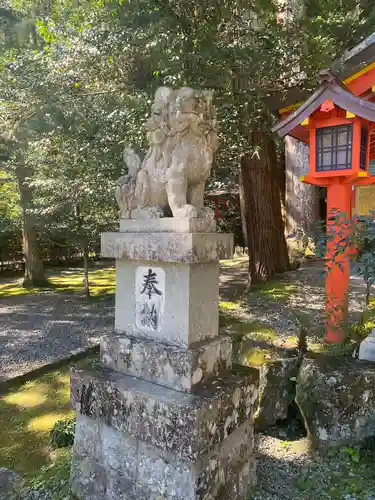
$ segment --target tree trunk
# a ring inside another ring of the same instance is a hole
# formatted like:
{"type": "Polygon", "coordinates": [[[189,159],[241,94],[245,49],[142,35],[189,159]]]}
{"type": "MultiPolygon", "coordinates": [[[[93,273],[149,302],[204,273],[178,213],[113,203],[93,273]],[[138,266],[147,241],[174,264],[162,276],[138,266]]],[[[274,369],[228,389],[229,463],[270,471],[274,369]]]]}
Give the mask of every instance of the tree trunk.
{"type": "Polygon", "coordinates": [[[90,294],[89,273],[89,258],[87,245],[85,245],[83,249],[84,267],[84,285],[85,293],[86,297],[90,298],[90,294]]]}
{"type": "Polygon", "coordinates": [[[29,181],[31,174],[30,170],[24,166],[18,166],[16,172],[20,194],[20,201],[22,212],[22,226],[23,250],[25,261],[25,271],[23,283],[23,287],[41,287],[48,286],[49,283],[45,276],[43,263],[40,257],[37,239],[37,229],[35,223],[35,217],[32,213],[32,189],[30,188],[29,181]]]}
{"type": "Polygon", "coordinates": [[[309,149],[307,145],[287,135],[285,140],[286,176],[286,231],[287,235],[295,235],[298,243],[303,247],[306,247],[313,222],[320,219],[319,208],[319,187],[300,182],[300,177],[307,174],[309,166],[309,149]]]}
{"type": "Polygon", "coordinates": [[[77,234],[81,241],[81,247],[83,252],[84,270],[84,288],[86,297],[90,297],[89,271],[89,262],[88,245],[87,238],[83,229],[84,219],[82,214],[80,205],[76,202],[75,209],[75,214],[77,229],[77,234]]]}
{"type": "Polygon", "coordinates": [[[241,170],[243,197],[243,204],[245,208],[245,217],[247,229],[249,253],[249,271],[250,283],[254,284],[266,281],[277,273],[286,271],[289,267],[289,262],[285,238],[281,209],[280,176],[274,140],[266,133],[260,130],[252,130],[252,144],[258,146],[258,151],[252,156],[243,156],[241,163],[241,170]]]}
{"type": "Polygon", "coordinates": [[[242,171],[241,165],[240,164],[239,185],[239,198],[240,202],[241,222],[244,242],[244,246],[248,248],[248,235],[247,231],[246,210],[245,194],[244,185],[242,171]]]}

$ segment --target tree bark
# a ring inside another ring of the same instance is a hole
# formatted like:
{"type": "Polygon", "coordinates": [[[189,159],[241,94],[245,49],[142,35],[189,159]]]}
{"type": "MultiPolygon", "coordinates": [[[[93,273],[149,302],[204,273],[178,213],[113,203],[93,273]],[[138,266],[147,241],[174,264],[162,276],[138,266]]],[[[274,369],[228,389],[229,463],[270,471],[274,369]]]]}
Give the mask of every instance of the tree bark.
{"type": "Polygon", "coordinates": [[[242,191],[249,251],[249,272],[250,284],[261,283],[271,278],[277,273],[286,271],[289,267],[289,262],[284,232],[281,208],[280,175],[274,140],[266,132],[254,129],[251,133],[252,144],[258,146],[256,153],[251,157],[247,155],[242,158],[241,165],[242,191]]]}
{"type": "Polygon", "coordinates": [[[89,269],[89,255],[87,238],[83,229],[84,218],[81,212],[81,208],[78,202],[75,206],[75,214],[77,229],[77,234],[81,241],[81,247],[83,252],[84,272],[84,288],[86,297],[90,297],[89,269]]]}
{"type": "Polygon", "coordinates": [[[25,271],[23,283],[23,287],[44,287],[50,285],[45,275],[43,263],[40,256],[37,239],[37,228],[35,222],[35,217],[31,210],[33,199],[32,190],[30,186],[30,178],[31,174],[30,169],[24,166],[17,166],[16,171],[20,195],[20,201],[22,212],[22,226],[23,250],[25,261],[25,271]]]}
{"type": "Polygon", "coordinates": [[[245,191],[243,178],[241,165],[240,164],[239,185],[239,198],[240,202],[241,222],[244,241],[244,246],[248,248],[247,220],[246,222],[246,210],[245,191]]]}
{"type": "Polygon", "coordinates": [[[85,294],[88,299],[90,296],[89,272],[89,258],[88,249],[86,245],[85,245],[83,249],[84,267],[84,284],[85,294]]]}
{"type": "Polygon", "coordinates": [[[319,206],[319,187],[300,182],[300,177],[307,174],[309,166],[309,150],[308,146],[294,138],[287,136],[285,139],[286,185],[286,235],[295,235],[297,241],[302,247],[306,247],[308,240],[308,236],[311,232],[312,226],[314,222],[320,219],[319,206]]]}

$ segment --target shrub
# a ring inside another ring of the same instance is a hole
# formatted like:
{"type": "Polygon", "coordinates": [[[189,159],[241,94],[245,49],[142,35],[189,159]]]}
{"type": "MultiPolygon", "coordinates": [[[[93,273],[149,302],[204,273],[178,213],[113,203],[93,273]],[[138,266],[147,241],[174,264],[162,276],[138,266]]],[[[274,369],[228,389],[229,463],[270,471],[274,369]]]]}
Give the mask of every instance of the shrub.
{"type": "Polygon", "coordinates": [[[55,448],[62,448],[74,445],[73,444],[74,438],[76,421],[75,416],[69,418],[65,420],[60,420],[56,422],[51,432],[51,436],[52,446],[55,448]]]}

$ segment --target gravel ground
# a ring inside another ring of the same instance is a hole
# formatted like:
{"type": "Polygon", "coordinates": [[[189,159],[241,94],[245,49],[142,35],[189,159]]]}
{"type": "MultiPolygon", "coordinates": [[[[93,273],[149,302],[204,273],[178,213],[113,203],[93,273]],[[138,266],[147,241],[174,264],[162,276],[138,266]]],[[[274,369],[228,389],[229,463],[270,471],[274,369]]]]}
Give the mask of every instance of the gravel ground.
{"type": "MultiPolygon", "coordinates": [[[[86,348],[98,343],[101,335],[114,327],[114,306],[113,297],[89,302],[75,294],[68,295],[50,292],[36,294],[1,298],[0,305],[0,382],[25,373],[57,360],[65,358],[77,350],[86,348]]],[[[251,293],[248,299],[248,305],[243,313],[243,319],[257,321],[268,325],[278,333],[278,345],[282,345],[291,335],[296,335],[300,327],[299,314],[303,314],[310,324],[309,332],[310,340],[321,340],[321,329],[323,324],[324,302],[324,289],[321,274],[321,265],[307,264],[298,270],[284,274],[277,281],[277,285],[293,285],[297,287],[297,292],[290,293],[281,300],[275,300],[263,294],[251,293]]],[[[221,274],[221,299],[226,300],[234,300],[244,295],[247,282],[247,263],[245,259],[239,259],[234,266],[224,267],[221,274]]],[[[353,318],[361,309],[361,297],[363,297],[363,286],[359,280],[352,279],[352,289],[350,307],[353,318]]]]}
{"type": "MultiPolygon", "coordinates": [[[[310,342],[322,342],[324,323],[325,290],[322,264],[308,261],[297,270],[280,275],[268,285],[265,293],[260,290],[251,291],[246,298],[246,305],[240,309],[242,320],[258,322],[268,326],[277,332],[278,336],[276,343],[280,347],[292,336],[296,336],[302,324],[307,327],[310,342]],[[275,292],[271,290],[274,284],[275,292]],[[279,294],[279,298],[275,299],[279,294]]],[[[238,267],[229,267],[223,271],[221,279],[222,283],[222,298],[234,300],[244,298],[244,293],[246,289],[247,275],[247,262],[244,260],[239,262],[238,267]]],[[[352,276],[350,281],[349,302],[349,317],[351,322],[357,321],[363,308],[365,291],[364,283],[360,278],[352,276]]]]}
{"type": "MultiPolygon", "coordinates": [[[[44,364],[67,356],[71,351],[96,344],[103,333],[112,329],[114,320],[114,308],[113,299],[88,302],[83,298],[47,292],[37,295],[3,298],[0,303],[0,381],[34,369],[44,364]]],[[[362,454],[357,464],[348,454],[321,459],[310,455],[308,441],[296,422],[292,420],[282,426],[278,426],[256,435],[256,450],[258,461],[258,490],[251,496],[252,500],[314,499],[375,500],[374,452],[362,454]]],[[[251,293],[244,314],[244,319],[255,320],[267,324],[277,331],[280,342],[295,334],[301,325],[297,314],[306,315],[311,323],[313,335],[320,340],[319,331],[323,321],[324,291],[321,275],[321,266],[308,264],[298,270],[284,275],[278,280],[278,284],[294,285],[296,290],[287,294],[278,301],[259,293],[251,293]]],[[[244,262],[237,266],[224,268],[221,275],[221,299],[234,300],[244,295],[247,279],[247,266],[244,262]]],[[[358,279],[352,279],[351,312],[354,318],[360,312],[363,286],[358,279]]],[[[26,499],[47,498],[33,493],[26,499]]]]}
{"type": "Polygon", "coordinates": [[[374,473],[375,457],[374,451],[363,451],[356,455],[358,462],[351,457],[352,448],[343,449],[335,455],[324,458],[310,455],[308,438],[290,441],[277,437],[260,433],[256,435],[258,488],[250,498],[252,500],[308,500],[323,499],[331,500],[335,499],[346,500],[375,500],[375,477],[374,473]]]}
{"type": "MultiPolygon", "coordinates": [[[[308,439],[304,436],[305,432],[298,420],[292,418],[287,421],[264,432],[256,434],[256,444],[258,487],[249,500],[375,500],[375,450],[342,449],[332,456],[321,457],[311,454],[308,439]]],[[[307,262],[297,270],[280,276],[275,282],[275,292],[268,293],[261,290],[252,292],[246,297],[247,263],[243,262],[235,268],[229,267],[223,271],[221,279],[222,283],[221,295],[223,300],[240,300],[243,304],[237,314],[242,320],[259,322],[268,326],[277,332],[276,346],[282,346],[298,333],[301,323],[307,327],[310,342],[321,343],[323,334],[325,293],[321,263],[307,262]],[[279,299],[273,299],[279,293],[279,299]]],[[[363,308],[364,288],[363,281],[353,276],[350,283],[349,302],[350,321],[357,321],[363,308]]]]}
{"type": "Polygon", "coordinates": [[[0,382],[36,369],[44,365],[67,357],[78,349],[88,348],[98,343],[101,335],[112,328],[114,323],[114,304],[113,297],[109,299],[100,299],[88,302],[79,296],[46,292],[35,295],[27,295],[5,298],[1,298],[0,307],[0,382]]]}

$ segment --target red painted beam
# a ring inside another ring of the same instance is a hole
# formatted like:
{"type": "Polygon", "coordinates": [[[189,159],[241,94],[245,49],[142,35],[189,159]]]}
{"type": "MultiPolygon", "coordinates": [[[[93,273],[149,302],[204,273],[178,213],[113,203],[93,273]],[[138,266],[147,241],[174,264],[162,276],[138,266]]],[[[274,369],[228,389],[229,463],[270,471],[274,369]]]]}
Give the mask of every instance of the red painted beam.
{"type": "Polygon", "coordinates": [[[370,89],[375,85],[375,67],[370,69],[365,73],[359,76],[350,82],[345,85],[351,92],[357,96],[360,96],[370,89]]]}

